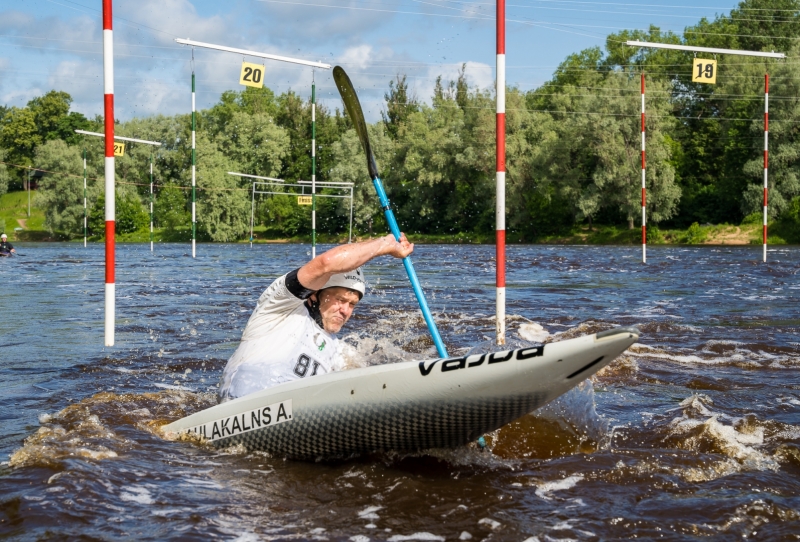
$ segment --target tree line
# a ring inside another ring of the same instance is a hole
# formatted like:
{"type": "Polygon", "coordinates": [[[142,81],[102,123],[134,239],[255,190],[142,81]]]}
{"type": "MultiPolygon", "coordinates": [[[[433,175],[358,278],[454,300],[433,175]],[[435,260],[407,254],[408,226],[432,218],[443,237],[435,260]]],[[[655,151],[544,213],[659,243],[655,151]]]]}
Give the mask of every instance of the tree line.
{"type": "MultiPolygon", "coordinates": [[[[763,193],[764,75],[770,74],[769,177],[769,216],[800,240],[800,63],[800,0],[746,0],[729,12],[686,28],[681,36],[652,26],[646,31],[624,31],[608,35],[604,48],[590,48],[568,56],[544,85],[527,92],[511,86],[506,93],[507,226],[511,237],[526,241],[596,223],[636,227],[641,217],[640,75],[646,75],[647,222],[662,227],[686,227],[693,223],[731,223],[760,220],[763,193]],[[692,83],[693,53],[625,46],[630,39],[721,48],[787,52],[787,61],[719,54],[717,85],[692,83]]],[[[470,86],[464,67],[452,82],[439,77],[429,102],[414,95],[402,74],[389,83],[382,120],[369,126],[376,158],[401,227],[407,232],[433,234],[489,234],[494,230],[495,166],[495,91],[470,86]]],[[[250,213],[250,181],[228,175],[229,170],[296,181],[311,178],[311,103],[296,93],[247,88],[242,91],[225,91],[216,105],[197,113],[198,234],[209,241],[234,241],[248,235],[250,213]]],[[[49,171],[40,181],[37,199],[52,230],[74,235],[82,233],[83,208],[82,151],[87,151],[92,231],[103,232],[103,141],[74,134],[75,127],[102,132],[102,120],[70,111],[70,96],[53,90],[22,107],[0,108],[0,161],[49,171]]],[[[187,235],[191,162],[191,115],[156,116],[116,123],[116,134],[163,142],[158,150],[132,143],[117,163],[117,228],[129,232],[148,225],[149,153],[154,152],[157,224],[178,237],[187,235]]],[[[348,118],[340,110],[317,107],[317,180],[355,183],[354,226],[359,232],[384,231],[383,217],[367,175],[363,152],[348,118]]],[[[310,234],[309,210],[287,195],[259,199],[255,219],[273,236],[310,234]]],[[[347,231],[349,200],[318,199],[318,231],[347,231]]],[[[0,191],[21,186],[25,170],[0,164],[0,191]]]]}

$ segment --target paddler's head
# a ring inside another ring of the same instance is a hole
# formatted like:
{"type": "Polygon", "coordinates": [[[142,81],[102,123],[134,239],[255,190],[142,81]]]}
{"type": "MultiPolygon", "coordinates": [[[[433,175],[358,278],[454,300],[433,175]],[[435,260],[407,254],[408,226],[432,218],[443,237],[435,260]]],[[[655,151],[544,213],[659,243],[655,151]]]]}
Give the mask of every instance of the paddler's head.
{"type": "Polygon", "coordinates": [[[349,272],[333,275],[328,281],[323,288],[308,297],[312,308],[316,313],[315,318],[318,324],[329,333],[338,333],[351,316],[356,305],[366,292],[364,275],[361,267],[349,272]]]}
{"type": "Polygon", "coordinates": [[[4,232],[1,236],[0,234],[0,240],[1,238],[4,242],[7,238],[7,236],[4,232]]]}

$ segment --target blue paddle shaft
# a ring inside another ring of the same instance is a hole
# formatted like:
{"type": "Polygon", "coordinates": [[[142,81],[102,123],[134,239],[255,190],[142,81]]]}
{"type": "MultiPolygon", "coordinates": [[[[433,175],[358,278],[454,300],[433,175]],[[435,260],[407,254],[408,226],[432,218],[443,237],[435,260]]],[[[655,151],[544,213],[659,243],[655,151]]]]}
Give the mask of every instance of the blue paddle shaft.
{"type": "MultiPolygon", "coordinates": [[[[405,268],[426,323],[430,332],[437,351],[441,358],[446,358],[448,355],[445,347],[432,316],[425,297],[418,279],[410,257],[406,257],[402,260],[405,268]]],[[[392,234],[399,242],[400,236],[400,231],[380,179],[376,177],[372,180],[380,202],[383,209],[392,234]]]]}

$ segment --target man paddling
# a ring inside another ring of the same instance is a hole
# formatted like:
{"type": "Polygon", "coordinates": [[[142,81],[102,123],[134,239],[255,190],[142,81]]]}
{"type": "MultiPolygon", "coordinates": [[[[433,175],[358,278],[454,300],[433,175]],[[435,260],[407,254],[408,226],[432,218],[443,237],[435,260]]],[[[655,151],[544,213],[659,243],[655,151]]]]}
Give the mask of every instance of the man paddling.
{"type": "Polygon", "coordinates": [[[7,241],[7,236],[4,232],[0,237],[0,253],[5,255],[15,253],[14,247],[7,241]]]}
{"type": "Polygon", "coordinates": [[[415,246],[402,234],[399,242],[391,234],[378,239],[339,246],[318,256],[303,266],[276,279],[261,296],[244,330],[240,344],[229,360],[223,372],[218,393],[220,402],[238,398],[289,381],[331,372],[342,362],[342,353],[336,335],[350,318],[354,308],[366,292],[366,283],[361,266],[377,256],[388,255],[401,259],[411,254],[415,246]]]}

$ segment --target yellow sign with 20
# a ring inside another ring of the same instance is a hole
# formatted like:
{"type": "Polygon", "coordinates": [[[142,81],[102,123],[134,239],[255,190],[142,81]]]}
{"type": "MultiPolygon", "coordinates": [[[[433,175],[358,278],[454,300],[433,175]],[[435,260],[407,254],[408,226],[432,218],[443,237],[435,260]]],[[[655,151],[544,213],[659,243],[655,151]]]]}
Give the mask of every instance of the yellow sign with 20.
{"type": "Polygon", "coordinates": [[[242,85],[258,88],[262,88],[263,84],[264,66],[258,64],[243,62],[240,74],[240,79],[239,83],[242,85]]]}

